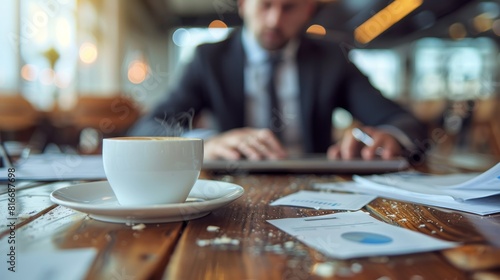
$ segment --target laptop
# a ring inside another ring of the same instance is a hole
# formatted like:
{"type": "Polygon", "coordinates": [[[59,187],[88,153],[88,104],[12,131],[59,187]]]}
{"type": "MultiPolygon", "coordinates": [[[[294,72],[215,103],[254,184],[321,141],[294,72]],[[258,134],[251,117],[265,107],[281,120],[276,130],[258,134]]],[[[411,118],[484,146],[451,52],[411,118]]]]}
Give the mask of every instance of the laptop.
{"type": "Polygon", "coordinates": [[[409,165],[408,161],[403,157],[387,160],[379,159],[367,160],[359,159],[345,160],[341,159],[335,160],[328,160],[325,155],[308,155],[298,158],[299,157],[276,160],[263,160],[259,161],[247,160],[227,161],[229,160],[206,160],[204,161],[202,170],[220,173],[255,172],[262,173],[322,173],[367,174],[396,172],[408,169],[409,165]]]}

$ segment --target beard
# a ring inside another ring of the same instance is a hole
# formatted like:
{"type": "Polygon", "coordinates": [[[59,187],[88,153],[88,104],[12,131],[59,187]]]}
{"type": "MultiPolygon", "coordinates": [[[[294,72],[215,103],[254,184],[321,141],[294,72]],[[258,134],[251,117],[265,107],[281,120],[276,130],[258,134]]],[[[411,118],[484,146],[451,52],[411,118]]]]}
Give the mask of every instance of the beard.
{"type": "Polygon", "coordinates": [[[286,46],[290,39],[285,36],[281,30],[277,29],[268,29],[263,31],[259,34],[257,39],[261,47],[267,50],[268,50],[272,51],[281,49],[286,46]]]}

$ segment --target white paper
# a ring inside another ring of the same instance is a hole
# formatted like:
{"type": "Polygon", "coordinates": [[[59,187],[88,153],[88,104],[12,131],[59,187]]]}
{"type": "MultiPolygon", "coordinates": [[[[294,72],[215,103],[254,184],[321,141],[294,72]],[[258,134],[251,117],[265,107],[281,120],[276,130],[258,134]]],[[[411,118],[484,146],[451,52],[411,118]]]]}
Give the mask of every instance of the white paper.
{"type": "Polygon", "coordinates": [[[393,173],[380,175],[362,176],[354,175],[353,179],[358,182],[371,186],[375,188],[380,185],[384,185],[388,188],[392,187],[396,190],[404,190],[418,194],[424,194],[441,196],[441,199],[446,199],[445,196],[460,201],[481,198],[500,194],[500,163],[481,174],[461,174],[435,175],[425,174],[414,172],[413,173],[407,172],[393,173]],[[372,182],[378,184],[371,184],[372,182]]]}
{"type": "Polygon", "coordinates": [[[279,206],[277,205],[304,207],[309,208],[331,210],[359,210],[371,201],[377,197],[373,195],[353,194],[332,193],[303,190],[281,198],[271,203],[270,206],[279,206]]]}
{"type": "Polygon", "coordinates": [[[52,279],[50,280],[84,279],[88,272],[97,253],[96,249],[90,248],[74,249],[52,251],[16,252],[16,262],[15,273],[7,269],[11,266],[5,260],[1,262],[0,279],[24,280],[28,279],[33,280],[38,280],[52,279]]]}
{"type": "Polygon", "coordinates": [[[292,218],[272,220],[268,220],[268,222],[300,240],[302,242],[328,256],[341,259],[360,257],[388,255],[395,255],[438,250],[450,248],[457,246],[459,244],[451,242],[444,241],[407,229],[390,225],[382,222],[361,211],[353,212],[341,213],[305,218],[292,218]]]}
{"type": "Polygon", "coordinates": [[[371,182],[365,183],[361,183],[352,181],[339,183],[335,182],[329,183],[318,183],[313,186],[317,189],[343,191],[355,192],[369,194],[394,199],[427,205],[457,210],[482,215],[488,215],[500,212],[500,195],[464,201],[459,201],[455,200],[449,196],[442,196],[417,193],[371,182]]]}
{"type": "MultiPolygon", "coordinates": [[[[97,180],[106,178],[101,155],[87,155],[65,154],[38,154],[31,155],[26,159],[22,159],[15,167],[16,169],[15,174],[17,180],[30,180],[47,181],[70,180],[97,180]]],[[[0,180],[7,180],[7,168],[0,168],[0,180]]]]}

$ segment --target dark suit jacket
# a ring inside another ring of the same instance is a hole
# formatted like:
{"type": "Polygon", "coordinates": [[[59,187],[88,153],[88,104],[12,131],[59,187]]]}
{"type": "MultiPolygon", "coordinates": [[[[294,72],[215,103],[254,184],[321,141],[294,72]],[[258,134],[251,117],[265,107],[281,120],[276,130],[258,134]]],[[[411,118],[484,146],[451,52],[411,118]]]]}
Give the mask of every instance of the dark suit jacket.
{"type": "MultiPolygon", "coordinates": [[[[393,125],[399,128],[413,140],[422,139],[425,135],[425,129],[413,116],[394,102],[383,97],[348,59],[346,54],[338,45],[322,40],[303,37],[297,53],[297,63],[299,72],[301,121],[304,143],[304,151],[312,153],[324,153],[332,143],[331,135],[332,127],[332,111],[337,107],[342,107],[349,111],[355,118],[367,125],[374,126],[386,124],[393,125]]],[[[196,115],[203,109],[211,110],[220,132],[245,126],[245,117],[244,70],[245,56],[241,39],[241,30],[237,30],[227,39],[221,42],[202,45],[197,48],[192,62],[187,65],[177,85],[166,99],[140,121],[132,131],[132,135],[143,135],[164,134],[164,128],[158,130],[159,123],[152,125],[154,117],[162,121],[172,129],[175,121],[185,122],[186,113],[193,109],[196,115]]]]}

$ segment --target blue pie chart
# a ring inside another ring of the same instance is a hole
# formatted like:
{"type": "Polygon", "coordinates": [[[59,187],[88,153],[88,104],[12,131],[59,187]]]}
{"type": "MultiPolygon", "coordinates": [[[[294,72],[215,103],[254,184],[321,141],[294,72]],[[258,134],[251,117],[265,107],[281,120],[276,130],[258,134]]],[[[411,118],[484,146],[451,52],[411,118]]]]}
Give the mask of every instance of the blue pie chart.
{"type": "Polygon", "coordinates": [[[392,238],[385,235],[375,233],[365,232],[346,232],[341,235],[341,237],[347,240],[359,243],[366,244],[384,244],[392,242],[393,240],[392,238]]]}

